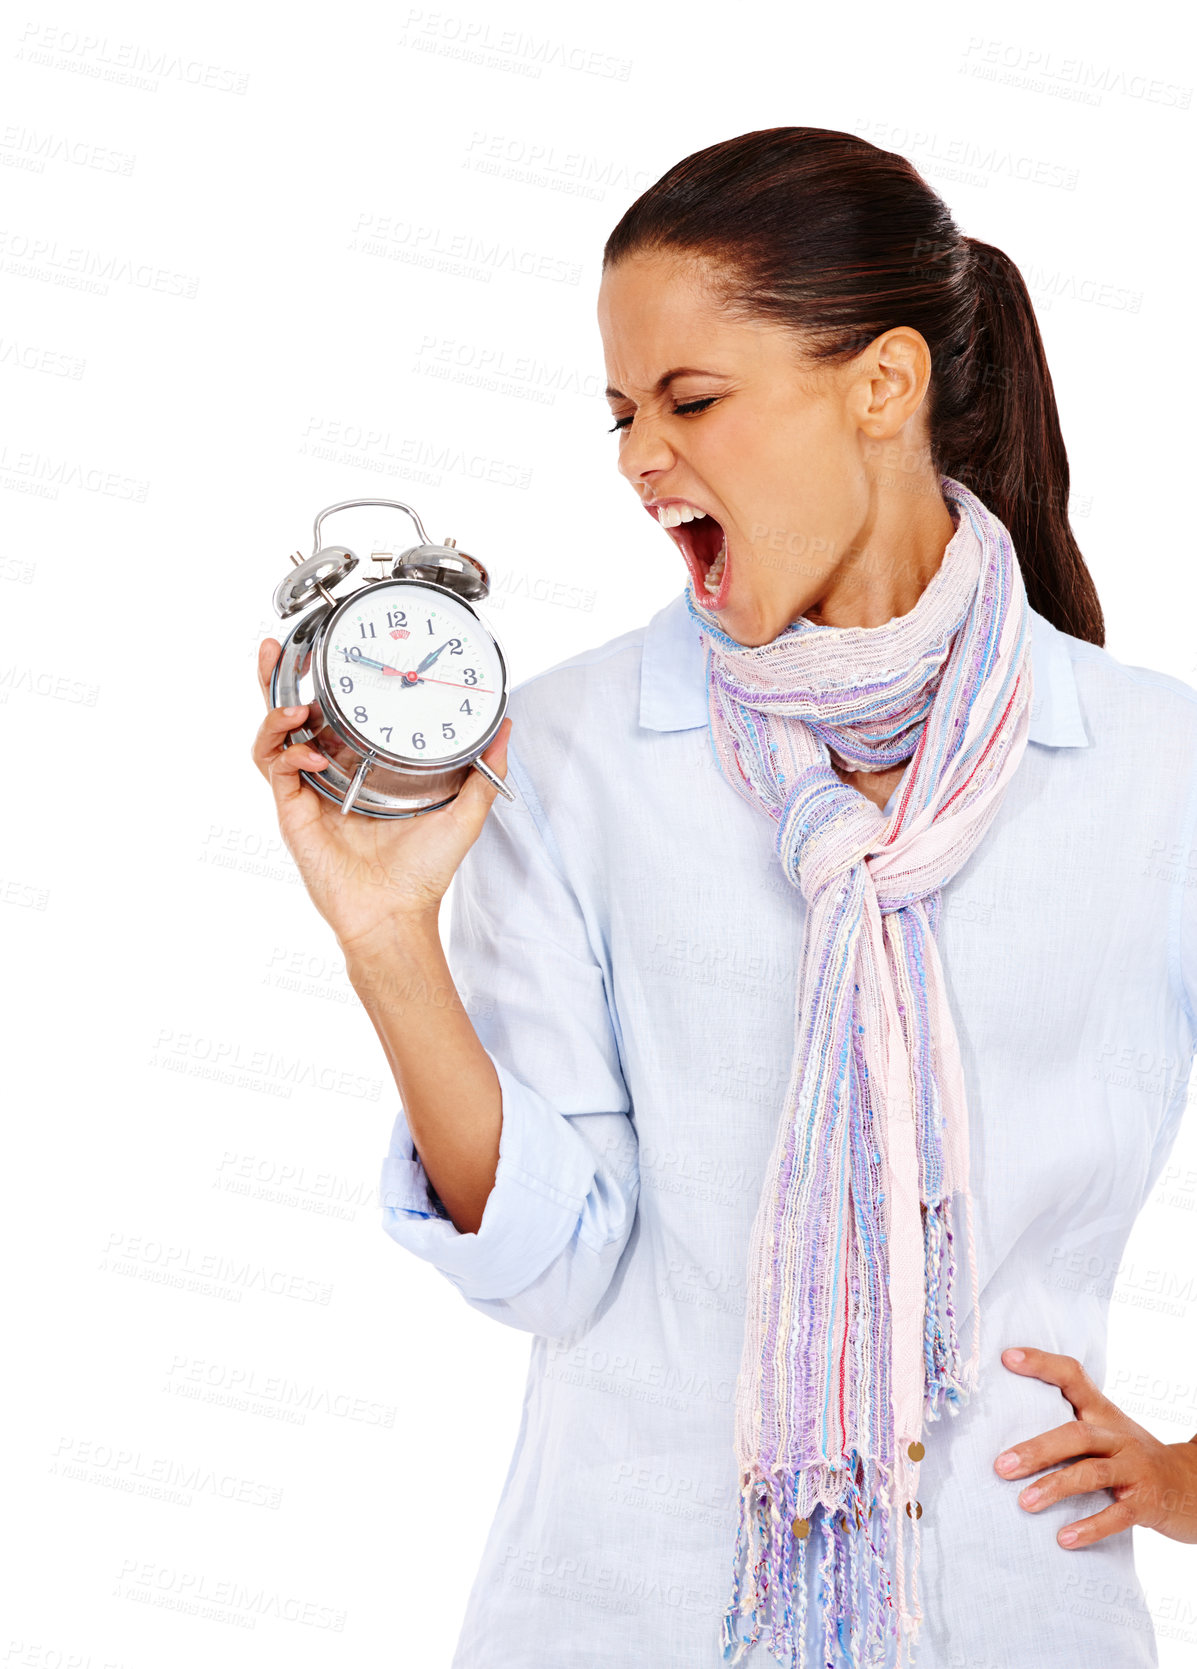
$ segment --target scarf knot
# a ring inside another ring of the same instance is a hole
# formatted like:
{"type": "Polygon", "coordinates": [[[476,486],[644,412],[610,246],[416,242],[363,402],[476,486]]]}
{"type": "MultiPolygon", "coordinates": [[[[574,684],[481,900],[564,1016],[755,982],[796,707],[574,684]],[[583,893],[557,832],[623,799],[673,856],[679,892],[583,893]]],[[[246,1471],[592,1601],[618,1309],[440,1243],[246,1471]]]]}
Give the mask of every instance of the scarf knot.
{"type": "Polygon", "coordinates": [[[854,789],[842,783],[828,764],[817,764],[802,772],[781,808],[774,847],[788,879],[800,889],[808,905],[813,904],[830,884],[850,874],[878,842],[886,821],[879,808],[854,789]]]}

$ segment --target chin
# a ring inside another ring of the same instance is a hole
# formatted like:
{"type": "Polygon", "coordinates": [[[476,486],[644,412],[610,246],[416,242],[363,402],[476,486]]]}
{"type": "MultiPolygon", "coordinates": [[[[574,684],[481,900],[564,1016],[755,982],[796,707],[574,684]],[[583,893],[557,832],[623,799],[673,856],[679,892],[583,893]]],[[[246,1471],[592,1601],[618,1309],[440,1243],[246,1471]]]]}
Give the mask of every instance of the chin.
{"type": "Polygon", "coordinates": [[[737,599],[733,596],[715,613],[721,630],[744,647],[758,647],[770,643],[782,633],[790,622],[791,616],[782,617],[775,609],[765,609],[750,603],[737,605],[737,599]]]}

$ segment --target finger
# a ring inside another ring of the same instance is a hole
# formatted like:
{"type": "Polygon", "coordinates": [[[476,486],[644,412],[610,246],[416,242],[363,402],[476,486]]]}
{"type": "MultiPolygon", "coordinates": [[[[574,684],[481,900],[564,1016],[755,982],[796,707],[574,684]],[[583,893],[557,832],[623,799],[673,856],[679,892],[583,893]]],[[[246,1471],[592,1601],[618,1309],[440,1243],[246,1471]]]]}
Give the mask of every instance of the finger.
{"type": "Polygon", "coordinates": [[[270,689],[270,681],[281,652],[281,643],[273,638],[265,638],[259,645],[257,667],[259,685],[268,708],[271,704],[270,689]]]}
{"type": "Polygon", "coordinates": [[[1006,1478],[1015,1479],[1076,1457],[1113,1454],[1120,1443],[1114,1431],[1086,1420],[1073,1420],[1052,1430],[1022,1442],[999,1455],[994,1462],[995,1471],[1006,1478]]]}
{"type": "Polygon", "coordinates": [[[1029,1347],[1019,1347],[1002,1351],[1002,1362],[1006,1367],[1019,1374],[1036,1378],[1058,1387],[1079,1418],[1108,1406],[1101,1392],[1079,1361],[1073,1357],[1046,1352],[1029,1347]]]}
{"type": "Polygon", "coordinates": [[[298,743],[282,750],[272,762],[271,769],[273,774],[295,773],[326,768],[329,762],[326,756],[310,744],[298,743]]]}
{"type": "Polygon", "coordinates": [[[287,747],[287,735],[299,721],[286,715],[293,709],[277,708],[263,720],[254,745],[254,763],[272,788],[284,788],[284,799],[291,799],[302,790],[298,771],[324,771],[329,763],[319,748],[305,741],[293,741],[287,747]]]}
{"type": "Polygon", "coordinates": [[[272,761],[281,755],[288,734],[301,726],[308,712],[307,706],[281,707],[270,710],[257,731],[251,752],[255,763],[266,775],[272,761]]]}
{"type": "Polygon", "coordinates": [[[1116,1501],[1092,1516],[1065,1526],[1057,1534],[1057,1543],[1066,1548],[1079,1548],[1088,1546],[1129,1529],[1138,1521],[1136,1510],[1129,1500],[1116,1501]]]}
{"type": "Polygon", "coordinates": [[[315,773],[327,767],[328,759],[311,745],[299,743],[282,750],[271,763],[267,773],[279,810],[307,794],[316,795],[301,779],[300,772],[305,771],[315,773]]]}
{"type": "Polygon", "coordinates": [[[1084,1458],[1038,1480],[1019,1494],[1019,1504],[1025,1511],[1037,1513],[1059,1501],[1074,1496],[1112,1488],[1130,1481],[1128,1469],[1119,1455],[1084,1458]]]}

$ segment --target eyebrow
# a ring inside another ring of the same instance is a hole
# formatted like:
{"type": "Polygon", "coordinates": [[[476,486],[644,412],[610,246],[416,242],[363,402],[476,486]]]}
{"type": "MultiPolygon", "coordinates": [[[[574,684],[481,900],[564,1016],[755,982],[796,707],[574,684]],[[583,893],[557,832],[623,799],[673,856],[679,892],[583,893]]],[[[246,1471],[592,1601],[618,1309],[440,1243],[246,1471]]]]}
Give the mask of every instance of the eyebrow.
{"type": "MultiPolygon", "coordinates": [[[[654,385],[652,392],[659,395],[664,392],[674,380],[688,376],[701,376],[722,377],[726,374],[705,369],[690,367],[679,367],[665,372],[654,385]]],[[[623,392],[609,385],[606,390],[606,397],[620,399],[628,398],[623,392]]]]}

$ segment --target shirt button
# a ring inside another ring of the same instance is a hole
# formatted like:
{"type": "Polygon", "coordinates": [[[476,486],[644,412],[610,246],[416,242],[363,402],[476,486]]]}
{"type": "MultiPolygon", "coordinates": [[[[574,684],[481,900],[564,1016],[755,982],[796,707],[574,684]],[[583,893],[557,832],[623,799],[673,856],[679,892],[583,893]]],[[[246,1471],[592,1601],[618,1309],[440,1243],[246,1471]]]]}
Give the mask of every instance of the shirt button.
{"type": "Polygon", "coordinates": [[[810,1529],[810,1521],[804,1518],[796,1517],[792,1522],[792,1532],[796,1539],[803,1540],[808,1537],[810,1529]]]}
{"type": "Polygon", "coordinates": [[[908,1450],[908,1455],[911,1461],[916,1462],[921,1462],[925,1455],[925,1448],[922,1443],[917,1441],[910,1444],[908,1450]]]}
{"type": "Polygon", "coordinates": [[[913,1510],[910,1502],[906,1503],[905,1512],[914,1520],[921,1519],[923,1512],[921,1504],[916,1501],[913,1505],[913,1510]]]}

